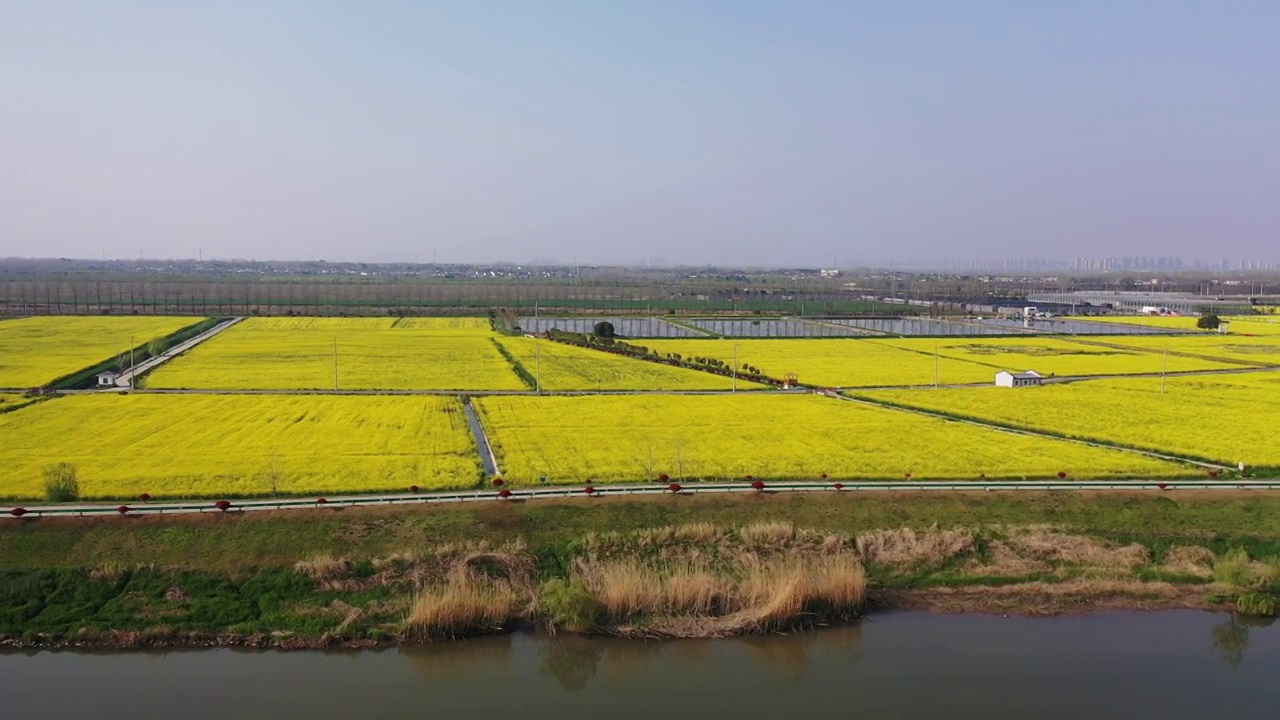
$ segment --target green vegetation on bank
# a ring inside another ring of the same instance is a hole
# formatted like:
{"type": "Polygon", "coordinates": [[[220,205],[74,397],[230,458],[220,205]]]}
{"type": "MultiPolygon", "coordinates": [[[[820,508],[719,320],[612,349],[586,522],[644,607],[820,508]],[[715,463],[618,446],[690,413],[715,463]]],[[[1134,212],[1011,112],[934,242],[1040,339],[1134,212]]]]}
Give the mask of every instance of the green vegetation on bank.
{"type": "Polygon", "coordinates": [[[838,619],[855,611],[865,586],[869,594],[973,589],[1022,602],[1008,592],[1034,587],[1036,597],[1075,607],[1121,596],[1155,606],[1194,602],[1259,614],[1273,613],[1280,580],[1280,496],[1249,493],[1181,496],[995,493],[988,495],[666,497],[646,500],[614,499],[227,515],[12,521],[0,523],[0,637],[35,643],[86,641],[133,644],[229,641],[305,646],[330,643],[435,638],[494,631],[529,622],[637,636],[715,635],[838,619]]]}

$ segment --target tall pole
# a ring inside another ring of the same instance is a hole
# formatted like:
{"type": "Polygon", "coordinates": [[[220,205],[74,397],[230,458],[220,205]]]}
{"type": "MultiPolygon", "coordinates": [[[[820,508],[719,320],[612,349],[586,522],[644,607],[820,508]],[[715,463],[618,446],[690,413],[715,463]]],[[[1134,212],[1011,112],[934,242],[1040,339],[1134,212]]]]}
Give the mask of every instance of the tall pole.
{"type": "Polygon", "coordinates": [[[1166,345],[1164,349],[1161,379],[1162,380],[1161,387],[1161,394],[1165,394],[1166,390],[1167,358],[1168,360],[1168,346],[1166,345]]]}
{"type": "Polygon", "coordinates": [[[732,391],[736,392],[737,383],[738,353],[738,345],[735,341],[734,348],[732,376],[732,391]]]}
{"type": "Polygon", "coordinates": [[[338,344],[335,336],[333,345],[334,353],[334,389],[336,392],[339,388],[339,375],[338,344]]]}
{"type": "Polygon", "coordinates": [[[135,337],[131,334],[130,343],[130,366],[129,370],[130,374],[129,379],[129,385],[130,389],[133,389],[135,382],[135,359],[134,355],[136,344],[135,337]]]}
{"type": "Polygon", "coordinates": [[[935,368],[934,366],[935,374],[935,389],[938,389],[940,385],[939,382],[939,364],[938,347],[939,346],[935,345],[935,368]]]}
{"type": "Polygon", "coordinates": [[[541,394],[540,369],[540,340],[535,340],[535,385],[536,393],[541,394]]]}

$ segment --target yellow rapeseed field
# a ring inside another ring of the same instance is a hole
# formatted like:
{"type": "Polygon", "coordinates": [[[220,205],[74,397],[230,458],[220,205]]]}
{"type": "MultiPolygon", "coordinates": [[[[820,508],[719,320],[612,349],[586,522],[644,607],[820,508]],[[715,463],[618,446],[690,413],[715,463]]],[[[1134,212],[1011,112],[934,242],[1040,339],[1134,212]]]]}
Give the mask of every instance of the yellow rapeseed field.
{"type": "MultiPolygon", "coordinates": [[[[826,387],[865,387],[933,384],[935,379],[935,361],[931,344],[927,353],[901,349],[881,340],[861,339],[693,339],[689,340],[645,340],[638,343],[662,353],[677,353],[687,357],[698,356],[716,358],[732,365],[736,344],[738,364],[749,363],[770,376],[781,379],[794,371],[801,382],[826,387]]],[[[995,369],[978,364],[941,357],[936,362],[937,378],[942,383],[971,383],[992,380],[995,369]]]]}
{"type": "Polygon", "coordinates": [[[335,385],[335,340],[337,359],[337,384],[340,389],[521,390],[525,387],[492,342],[494,335],[486,320],[474,318],[250,318],[153,372],[142,381],[149,388],[260,389],[333,389],[335,385]]]}
{"type": "Polygon", "coordinates": [[[431,396],[285,396],[135,395],[82,395],[58,398],[0,416],[0,468],[0,497],[37,498],[43,495],[42,469],[49,464],[67,461],[78,466],[82,498],[135,498],[142,493],[163,497],[271,495],[274,490],[282,494],[406,490],[412,485],[436,489],[475,486],[481,465],[458,400],[431,396]]]}
{"type": "MultiPolygon", "coordinates": [[[[655,480],[663,473],[681,480],[744,478],[747,474],[759,479],[818,479],[824,472],[833,480],[885,478],[944,479],[1013,478],[1048,478],[1063,470],[1076,478],[1131,477],[1174,477],[1194,472],[1180,464],[1160,461],[1124,451],[1095,448],[1065,441],[1014,434],[906,412],[808,395],[742,394],[697,397],[672,395],[568,397],[488,397],[475,401],[505,478],[520,484],[537,484],[545,474],[548,483],[655,480]]],[[[900,391],[939,395],[946,391],[900,391]]]]}
{"type": "Polygon", "coordinates": [[[1280,425],[1280,371],[1243,374],[1169,377],[1162,395],[1160,378],[1109,379],[1026,388],[970,388],[933,391],[907,390],[858,392],[862,396],[959,415],[1162,452],[1208,459],[1231,465],[1243,461],[1250,465],[1280,467],[1280,435],[1273,430],[1280,425]]]}
{"type": "Polygon", "coordinates": [[[24,388],[42,386],[55,380],[114,358],[130,349],[130,339],[139,347],[151,340],[169,335],[185,327],[201,322],[205,318],[158,316],[51,316],[4,320],[0,321],[0,388],[24,388]]]}
{"type": "MultiPolygon", "coordinates": [[[[1129,338],[1097,340],[1086,338],[949,338],[939,342],[932,339],[897,339],[877,341],[922,353],[932,353],[935,346],[941,356],[982,364],[991,369],[984,379],[992,379],[992,373],[999,368],[1019,371],[1034,370],[1046,375],[1051,374],[1063,376],[1159,373],[1164,365],[1161,349],[1166,342],[1195,341],[1203,338],[1161,336],[1157,337],[1136,338],[1137,342],[1131,343],[1129,338]]],[[[1167,368],[1169,372],[1234,368],[1239,365],[1203,358],[1169,356],[1167,368]]]]}
{"type": "MultiPolygon", "coordinates": [[[[1280,366],[1280,334],[1250,333],[1242,327],[1228,334],[1211,334],[1192,336],[1179,336],[1106,338],[1104,342],[1110,346],[1131,351],[1145,351],[1160,356],[1166,347],[1171,354],[1169,359],[1170,369],[1201,369],[1186,367],[1175,361],[1173,354],[1225,363],[1238,368],[1245,365],[1260,366],[1280,366]]],[[[1252,323],[1263,328],[1263,323],[1252,323]]]]}
{"type": "MultiPolygon", "coordinates": [[[[498,341],[535,377],[540,366],[541,384],[543,390],[729,390],[733,380],[709,373],[660,364],[544,340],[540,341],[523,337],[504,337],[498,341]]],[[[739,381],[739,389],[758,388],[762,386],[739,381]]]]}
{"type": "Polygon", "coordinates": [[[36,400],[28,398],[21,394],[11,393],[0,393],[0,413],[10,412],[30,404],[36,400]]]}

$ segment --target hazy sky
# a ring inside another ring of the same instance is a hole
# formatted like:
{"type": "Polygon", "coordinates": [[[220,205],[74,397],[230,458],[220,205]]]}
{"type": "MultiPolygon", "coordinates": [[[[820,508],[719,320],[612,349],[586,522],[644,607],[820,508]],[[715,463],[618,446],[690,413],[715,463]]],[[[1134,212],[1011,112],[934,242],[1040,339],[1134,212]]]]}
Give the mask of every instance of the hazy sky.
{"type": "Polygon", "coordinates": [[[817,2],[557,0],[451,2],[220,0],[216,2],[0,1],[0,256],[196,257],[392,261],[524,261],[537,256],[598,263],[656,257],[675,263],[827,264],[833,259],[1164,255],[1280,259],[1280,1],[1204,1],[817,2]]]}

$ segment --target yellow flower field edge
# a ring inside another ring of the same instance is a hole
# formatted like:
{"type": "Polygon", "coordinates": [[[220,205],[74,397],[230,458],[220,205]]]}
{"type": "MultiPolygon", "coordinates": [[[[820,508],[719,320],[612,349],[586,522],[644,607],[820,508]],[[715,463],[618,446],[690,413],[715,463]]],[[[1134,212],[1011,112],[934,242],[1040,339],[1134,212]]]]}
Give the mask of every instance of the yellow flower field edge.
{"type": "Polygon", "coordinates": [[[769,395],[744,393],[735,395],[691,396],[667,395],[570,397],[562,396],[485,397],[473,400],[505,481],[521,484],[564,484],[677,480],[681,482],[739,480],[913,480],[1049,479],[1061,472],[1074,479],[1167,478],[1198,476],[1198,469],[1132,452],[975,426],[909,412],[809,395],[769,395]]]}
{"type": "Polygon", "coordinates": [[[88,394],[58,397],[0,416],[0,468],[0,497],[25,500],[45,497],[44,469],[65,461],[77,467],[81,499],[136,499],[144,493],[154,498],[215,498],[350,493],[380,491],[438,490],[477,487],[482,477],[479,456],[459,399],[439,396],[174,395],[134,394],[88,394]]]}
{"type": "Polygon", "coordinates": [[[130,339],[135,361],[146,357],[150,343],[159,340],[166,348],[195,332],[209,320],[198,317],[151,316],[37,316],[0,321],[0,387],[19,389],[42,387],[70,388],[85,382],[97,372],[117,366],[117,358],[130,352],[130,339]]]}
{"type": "MultiPolygon", "coordinates": [[[[1263,371],[1240,374],[1160,378],[1119,378],[1014,390],[994,387],[952,389],[943,391],[859,391],[850,395],[888,406],[922,410],[946,416],[1014,429],[1027,429],[1051,435],[1146,451],[1232,468],[1244,461],[1247,476],[1271,477],[1280,472],[1280,438],[1271,432],[1242,432],[1243,427],[1273,428],[1280,420],[1280,373],[1263,371]]],[[[1239,472],[1217,471],[1222,478],[1237,476],[1239,472]]]]}
{"type": "MultiPolygon", "coordinates": [[[[530,386],[552,391],[665,390],[730,390],[733,386],[732,378],[719,373],[690,369],[665,358],[657,362],[652,354],[643,357],[627,352],[614,352],[607,346],[582,347],[575,344],[518,337],[507,337],[493,340],[504,355],[509,357],[517,374],[530,386]]],[[[739,377],[738,387],[743,390],[763,388],[758,384],[739,377]]]]}
{"type": "Polygon", "coordinates": [[[149,374],[144,386],[151,389],[284,390],[351,390],[522,390],[526,388],[491,341],[496,336],[484,318],[250,318],[149,374]]]}

